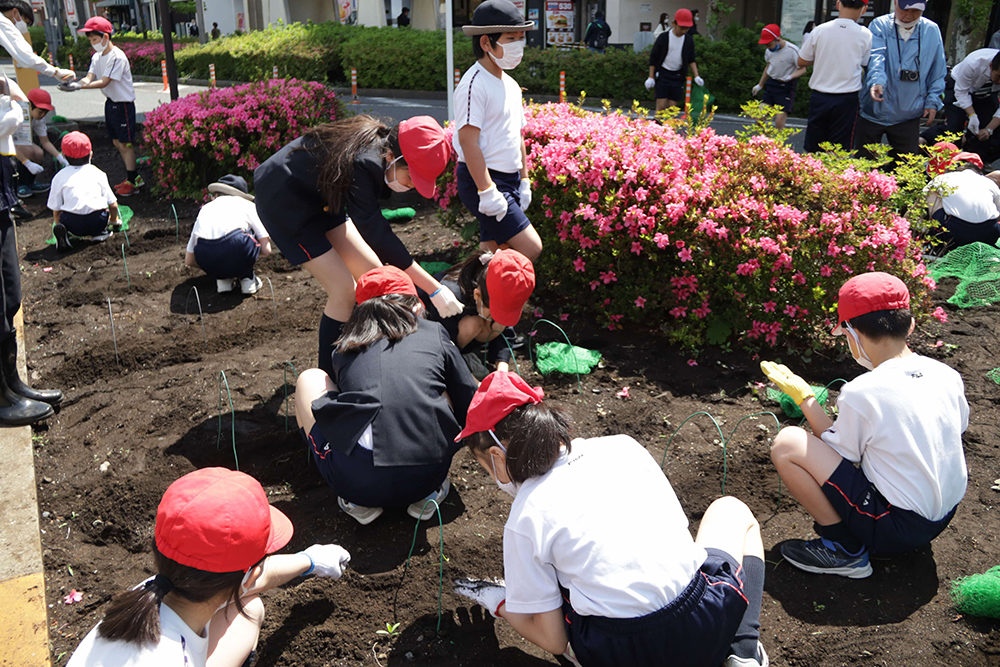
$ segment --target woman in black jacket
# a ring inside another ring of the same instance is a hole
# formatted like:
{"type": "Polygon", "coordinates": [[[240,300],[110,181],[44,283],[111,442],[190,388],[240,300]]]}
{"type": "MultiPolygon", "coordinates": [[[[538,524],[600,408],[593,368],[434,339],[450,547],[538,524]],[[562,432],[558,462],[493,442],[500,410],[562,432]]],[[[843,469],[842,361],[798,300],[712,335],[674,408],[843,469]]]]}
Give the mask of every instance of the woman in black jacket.
{"type": "Polygon", "coordinates": [[[363,115],[317,126],[281,149],[254,171],[257,212],[271,239],[292,265],[302,265],[322,285],[328,297],[319,329],[319,367],[330,373],[330,353],[353,307],[355,280],[367,271],[387,263],[404,270],[445,312],[460,313],[461,304],[413,260],[382,214],[380,200],[392,191],[402,192],[415,187],[422,196],[432,198],[436,192],[435,182],[450,158],[450,147],[438,122],[428,116],[413,117],[391,128],[369,116],[363,115]]]}
{"type": "Polygon", "coordinates": [[[375,520],[387,506],[408,506],[409,515],[426,520],[436,513],[429,497],[441,503],[449,491],[448,470],[458,446],[453,440],[465,423],[466,411],[478,386],[442,325],[422,319],[423,309],[412,280],[397,267],[387,266],[367,272],[357,281],[356,306],[344,327],[332,357],[333,375],[316,368],[301,373],[296,386],[296,419],[323,476],[338,496],[339,507],[363,525],[375,520]]]}

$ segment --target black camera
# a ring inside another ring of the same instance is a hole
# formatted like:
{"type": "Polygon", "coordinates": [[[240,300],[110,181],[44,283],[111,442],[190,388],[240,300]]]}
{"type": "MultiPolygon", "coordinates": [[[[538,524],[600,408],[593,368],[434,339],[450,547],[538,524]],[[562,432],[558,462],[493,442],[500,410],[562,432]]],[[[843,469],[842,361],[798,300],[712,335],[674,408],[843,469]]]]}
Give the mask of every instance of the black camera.
{"type": "Polygon", "coordinates": [[[900,80],[908,82],[915,82],[919,81],[919,72],[917,71],[903,69],[900,72],[900,80]]]}

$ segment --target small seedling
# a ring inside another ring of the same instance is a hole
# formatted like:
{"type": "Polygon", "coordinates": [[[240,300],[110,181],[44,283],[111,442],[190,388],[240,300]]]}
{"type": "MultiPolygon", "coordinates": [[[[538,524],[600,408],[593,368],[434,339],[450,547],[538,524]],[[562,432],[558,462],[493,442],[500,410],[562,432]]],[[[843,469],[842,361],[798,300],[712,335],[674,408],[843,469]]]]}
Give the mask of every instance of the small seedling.
{"type": "Polygon", "coordinates": [[[385,625],[385,629],[380,629],[376,631],[376,634],[391,637],[396,637],[399,633],[399,628],[401,624],[400,622],[394,623],[387,622],[385,625]]]}
{"type": "Polygon", "coordinates": [[[813,608],[814,612],[819,613],[825,610],[825,605],[817,603],[816,601],[813,601],[813,608]]]}

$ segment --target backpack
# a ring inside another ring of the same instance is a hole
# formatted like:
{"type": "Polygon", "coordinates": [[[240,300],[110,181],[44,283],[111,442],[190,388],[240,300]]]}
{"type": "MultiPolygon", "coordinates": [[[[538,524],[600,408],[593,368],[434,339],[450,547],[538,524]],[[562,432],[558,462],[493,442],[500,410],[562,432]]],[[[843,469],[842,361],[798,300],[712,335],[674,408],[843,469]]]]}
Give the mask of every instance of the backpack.
{"type": "Polygon", "coordinates": [[[608,35],[602,22],[595,22],[596,29],[596,33],[594,37],[591,41],[591,47],[598,49],[606,49],[608,45],[608,35]]]}

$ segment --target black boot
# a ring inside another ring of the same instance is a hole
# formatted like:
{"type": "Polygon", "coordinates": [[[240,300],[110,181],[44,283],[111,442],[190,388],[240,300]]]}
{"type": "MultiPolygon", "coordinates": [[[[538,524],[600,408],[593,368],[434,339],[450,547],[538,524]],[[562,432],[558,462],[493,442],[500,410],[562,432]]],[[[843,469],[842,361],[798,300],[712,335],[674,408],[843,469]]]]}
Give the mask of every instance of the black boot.
{"type": "Polygon", "coordinates": [[[48,404],[54,406],[60,404],[64,397],[60,390],[35,390],[23,382],[19,376],[16,363],[17,355],[17,337],[12,335],[0,344],[0,364],[7,388],[14,394],[28,400],[48,404]]]}

